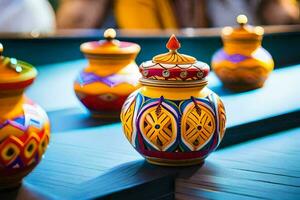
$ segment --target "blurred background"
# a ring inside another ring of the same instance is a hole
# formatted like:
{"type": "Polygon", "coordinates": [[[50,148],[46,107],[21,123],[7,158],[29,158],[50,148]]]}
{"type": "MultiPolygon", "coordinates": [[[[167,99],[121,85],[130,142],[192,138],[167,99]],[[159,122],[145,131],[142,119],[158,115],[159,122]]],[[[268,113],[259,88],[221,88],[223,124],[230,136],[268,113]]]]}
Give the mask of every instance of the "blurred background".
{"type": "Polygon", "coordinates": [[[248,16],[249,24],[260,25],[282,25],[299,24],[300,19],[299,8],[299,1],[295,0],[0,0],[0,32],[9,33],[13,32],[18,33],[30,32],[37,33],[54,33],[61,30],[72,29],[103,29],[109,27],[120,29],[171,29],[196,28],[219,27],[236,24],[235,19],[237,15],[242,13],[248,16]]]}
{"type": "Polygon", "coordinates": [[[237,26],[236,17],[240,14],[247,15],[249,24],[263,26],[265,30],[263,45],[275,59],[276,66],[285,66],[300,62],[298,54],[300,46],[300,13],[299,8],[300,0],[0,0],[0,41],[4,46],[4,55],[9,55],[36,65],[40,65],[82,59],[83,55],[79,49],[80,45],[85,42],[102,39],[104,30],[109,27],[117,29],[117,39],[137,43],[143,48],[136,59],[138,64],[164,51],[164,45],[170,35],[174,33],[179,37],[182,44],[182,52],[192,55],[202,61],[209,63],[214,52],[223,46],[220,35],[223,26],[237,26]],[[281,53],[283,48],[285,52],[281,53]]]}

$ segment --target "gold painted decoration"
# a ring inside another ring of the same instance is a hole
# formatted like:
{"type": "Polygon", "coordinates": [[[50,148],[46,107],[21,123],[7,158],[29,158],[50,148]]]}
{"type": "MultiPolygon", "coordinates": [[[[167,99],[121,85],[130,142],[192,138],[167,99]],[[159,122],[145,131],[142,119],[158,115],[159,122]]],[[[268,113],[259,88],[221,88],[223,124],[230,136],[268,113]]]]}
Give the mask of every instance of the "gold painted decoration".
{"type": "Polygon", "coordinates": [[[169,52],[152,57],[154,58],[150,61],[144,62],[140,65],[140,71],[143,77],[140,81],[144,84],[151,84],[151,83],[164,85],[169,84],[179,85],[176,81],[181,82],[183,81],[189,83],[195,82],[197,84],[206,82],[205,78],[209,72],[209,67],[206,63],[197,61],[194,57],[179,53],[178,50],[181,46],[175,35],[172,35],[169,40],[166,46],[169,50],[169,52]]]}
{"type": "Polygon", "coordinates": [[[166,166],[185,166],[199,164],[203,163],[205,158],[213,151],[217,148],[224,136],[226,124],[226,116],[224,106],[218,96],[206,87],[207,83],[206,77],[209,71],[209,66],[205,63],[196,60],[194,57],[179,53],[180,44],[176,37],[172,35],[167,43],[168,53],[158,55],[151,60],[144,62],[140,65],[139,69],[143,77],[140,80],[141,88],[135,91],[125,102],[121,112],[121,120],[125,136],[133,146],[149,163],[166,166]]]}
{"type": "MultiPolygon", "coordinates": [[[[9,143],[4,147],[3,148],[1,152],[1,157],[4,162],[5,163],[10,164],[20,155],[21,149],[18,147],[19,146],[13,143],[9,143]]],[[[21,144],[22,142],[20,141],[16,138],[13,138],[21,144]]]]}
{"type": "Polygon", "coordinates": [[[123,123],[123,130],[128,140],[132,142],[133,129],[134,125],[133,116],[134,118],[135,105],[135,101],[131,102],[130,103],[130,104],[126,111],[121,114],[121,120],[123,123]]]}
{"type": "Polygon", "coordinates": [[[192,64],[196,62],[196,60],[194,57],[179,53],[178,50],[181,46],[175,35],[172,35],[169,40],[166,46],[169,50],[169,52],[167,53],[158,55],[153,58],[153,62],[155,63],[168,64],[192,64]]]}
{"type": "Polygon", "coordinates": [[[196,151],[200,149],[210,140],[214,133],[216,128],[216,123],[212,109],[206,106],[205,104],[197,102],[195,100],[186,106],[182,116],[181,123],[182,140],[192,151],[196,151]]]}
{"type": "Polygon", "coordinates": [[[218,101],[217,105],[218,109],[218,118],[220,122],[219,125],[219,130],[218,130],[220,137],[220,142],[223,138],[225,133],[226,127],[226,114],[224,105],[220,99],[218,97],[217,103],[218,101]]]}
{"type": "Polygon", "coordinates": [[[141,119],[139,123],[141,133],[144,139],[153,147],[158,150],[163,151],[164,151],[170,147],[175,141],[177,136],[177,126],[175,117],[165,108],[163,107],[161,103],[154,107],[151,107],[144,111],[140,118],[141,119]]]}
{"type": "Polygon", "coordinates": [[[137,112],[136,113],[137,99],[136,101],[137,92],[135,92],[131,94],[125,102],[122,108],[123,112],[121,113],[120,118],[123,123],[123,131],[126,137],[130,143],[134,146],[135,146],[136,128],[135,126],[136,120],[135,120],[137,112]]]}

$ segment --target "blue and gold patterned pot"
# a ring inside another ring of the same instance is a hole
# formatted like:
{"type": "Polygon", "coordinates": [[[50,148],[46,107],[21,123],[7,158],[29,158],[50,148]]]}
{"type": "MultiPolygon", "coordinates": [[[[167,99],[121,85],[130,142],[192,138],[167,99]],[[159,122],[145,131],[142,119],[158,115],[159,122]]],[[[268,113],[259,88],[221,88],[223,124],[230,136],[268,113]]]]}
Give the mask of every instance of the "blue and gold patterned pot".
{"type": "Polygon", "coordinates": [[[142,87],[130,95],[124,104],[121,113],[121,119],[125,136],[135,149],[151,163],[159,165],[176,166],[184,166],[198,164],[202,163],[207,156],[218,147],[223,137],[225,130],[226,116],[223,104],[219,97],[213,92],[206,87],[207,83],[205,78],[209,71],[209,66],[202,62],[198,61],[193,57],[178,53],[177,49],[180,49],[180,44],[173,34],[166,46],[170,52],[156,56],[150,61],[142,63],[139,68],[143,77],[140,80],[142,87]]]}

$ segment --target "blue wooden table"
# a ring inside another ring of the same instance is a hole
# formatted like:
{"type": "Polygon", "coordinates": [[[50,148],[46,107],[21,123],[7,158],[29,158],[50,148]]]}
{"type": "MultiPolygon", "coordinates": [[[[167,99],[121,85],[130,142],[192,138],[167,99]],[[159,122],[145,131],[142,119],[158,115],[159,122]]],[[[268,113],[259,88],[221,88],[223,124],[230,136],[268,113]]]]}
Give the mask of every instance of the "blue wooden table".
{"type": "Polygon", "coordinates": [[[173,199],[176,195],[176,199],[251,199],[255,198],[274,199],[295,199],[300,198],[300,161],[298,156],[300,144],[300,129],[295,127],[300,126],[300,65],[292,66],[275,70],[267,82],[264,88],[242,93],[232,93],[224,89],[213,73],[209,74],[209,87],[221,96],[226,108],[228,119],[228,128],[222,146],[223,147],[211,155],[203,166],[199,166],[184,168],[170,168],[153,166],[146,163],[143,159],[129,144],[123,134],[118,120],[108,121],[91,118],[86,110],[80,105],[71,87],[78,72],[87,64],[82,60],[75,61],[38,67],[39,75],[33,86],[27,91],[27,95],[46,109],[52,123],[52,136],[50,145],[44,158],[37,168],[25,179],[22,187],[16,190],[1,192],[0,199],[126,199],[173,199]],[[261,139],[249,140],[262,136],[267,136],[261,139]]]}

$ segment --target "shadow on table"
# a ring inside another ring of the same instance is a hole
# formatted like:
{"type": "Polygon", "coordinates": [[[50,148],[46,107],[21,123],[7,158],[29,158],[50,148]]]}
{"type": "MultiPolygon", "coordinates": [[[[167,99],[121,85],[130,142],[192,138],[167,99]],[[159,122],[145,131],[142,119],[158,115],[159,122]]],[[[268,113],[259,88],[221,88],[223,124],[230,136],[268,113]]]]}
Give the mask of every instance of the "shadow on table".
{"type": "Polygon", "coordinates": [[[70,196],[70,199],[80,199],[84,198],[89,199],[125,199],[123,198],[130,199],[174,199],[175,183],[176,176],[180,173],[191,174],[195,173],[202,166],[184,167],[162,167],[149,164],[143,160],[139,160],[123,164],[112,169],[106,173],[94,179],[79,185],[78,188],[77,193],[70,196]]]}
{"type": "Polygon", "coordinates": [[[79,108],[69,108],[71,109],[66,109],[48,112],[48,115],[51,122],[51,128],[52,132],[60,132],[67,131],[84,128],[93,127],[111,124],[114,123],[118,122],[121,120],[118,118],[96,118],[92,117],[90,113],[79,108]]]}
{"type": "Polygon", "coordinates": [[[23,184],[16,188],[9,189],[3,190],[0,191],[0,199],[3,200],[47,200],[54,199],[54,197],[53,197],[49,194],[44,193],[37,189],[33,186],[27,183],[23,182],[23,184]]]}
{"type": "Polygon", "coordinates": [[[233,91],[229,89],[224,87],[224,85],[217,85],[215,86],[210,86],[209,89],[210,89],[217,94],[222,97],[227,96],[240,95],[245,94],[250,92],[254,92],[258,90],[260,90],[258,89],[260,88],[256,89],[241,91],[233,91]]]}
{"type": "MultiPolygon", "coordinates": [[[[216,199],[216,193],[218,194],[224,190],[224,186],[223,186],[217,181],[217,177],[221,177],[224,176],[224,166],[222,166],[212,162],[206,161],[204,165],[200,168],[196,169],[193,171],[183,172],[178,175],[176,179],[176,183],[175,188],[176,199],[216,199]]],[[[219,199],[231,199],[230,196],[223,196],[219,199]]]]}
{"type": "MultiPolygon", "coordinates": [[[[113,168],[106,173],[94,179],[75,186],[75,192],[67,193],[62,197],[65,199],[112,199],[116,200],[121,199],[141,199],[145,200],[150,199],[174,199],[178,189],[182,189],[180,185],[182,184],[186,185],[185,181],[196,178],[204,174],[208,174],[217,176],[222,170],[209,162],[204,164],[203,166],[199,165],[188,167],[164,167],[152,165],[143,160],[132,161],[113,168]]],[[[45,200],[58,198],[56,196],[44,192],[25,182],[18,188],[0,192],[0,199],[11,200],[17,199],[28,200],[45,200]]],[[[209,189],[217,189],[217,187],[213,185],[212,181],[201,178],[199,181],[204,182],[210,182],[209,189]]]]}

